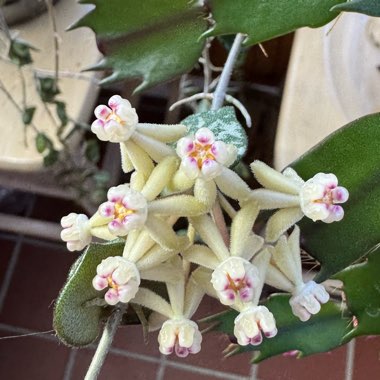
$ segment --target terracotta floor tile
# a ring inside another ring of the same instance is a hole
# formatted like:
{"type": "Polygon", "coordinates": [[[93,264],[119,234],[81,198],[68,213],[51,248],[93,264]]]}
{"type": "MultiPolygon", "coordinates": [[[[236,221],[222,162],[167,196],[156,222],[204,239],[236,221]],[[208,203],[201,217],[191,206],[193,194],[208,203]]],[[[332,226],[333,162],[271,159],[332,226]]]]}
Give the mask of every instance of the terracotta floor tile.
{"type": "Polygon", "coordinates": [[[19,258],[4,305],[0,318],[1,322],[13,325],[42,331],[52,329],[52,322],[53,304],[65,280],[70,267],[74,260],[78,257],[78,253],[69,253],[68,251],[52,248],[42,247],[29,244],[24,244],[21,249],[19,258]]]}
{"type": "Polygon", "coordinates": [[[158,332],[153,332],[149,334],[149,339],[148,344],[144,343],[142,328],[139,324],[138,326],[133,325],[120,328],[119,329],[116,335],[113,343],[113,347],[124,349],[129,351],[152,356],[159,357],[160,353],[158,349],[158,345],[157,338],[158,332]]]}
{"type": "Polygon", "coordinates": [[[166,367],[165,370],[163,378],[165,380],[178,380],[176,379],[185,380],[212,380],[221,379],[213,376],[196,373],[186,371],[179,369],[166,367]]]}
{"type": "MultiPolygon", "coordinates": [[[[69,350],[56,342],[53,342],[34,337],[23,337],[19,338],[0,341],[0,379],[13,380],[61,380],[63,376],[64,371],[68,357],[69,350]]],[[[7,336],[12,335],[7,332],[0,331],[0,336],[7,336]]]]}
{"type": "Polygon", "coordinates": [[[192,319],[195,320],[203,319],[204,318],[221,312],[228,309],[224,306],[217,300],[208,296],[205,296],[202,301],[192,319]]]}
{"type": "Polygon", "coordinates": [[[0,286],[3,280],[8,266],[9,260],[12,254],[15,244],[14,242],[4,239],[0,239],[0,286]]]}
{"type": "Polygon", "coordinates": [[[226,335],[214,332],[210,332],[203,336],[202,347],[201,351],[197,354],[189,356],[185,358],[179,358],[173,354],[167,357],[170,360],[177,361],[185,364],[189,364],[220,371],[228,372],[241,375],[248,376],[251,367],[250,360],[253,354],[249,353],[246,353],[227,358],[224,358],[222,351],[228,346],[229,341],[226,335]]]}
{"type": "MultiPolygon", "coordinates": [[[[234,356],[229,358],[224,358],[222,352],[230,343],[227,335],[220,333],[210,332],[203,335],[202,347],[201,352],[195,355],[190,355],[186,358],[179,358],[173,354],[167,357],[171,360],[216,370],[230,372],[236,374],[247,376],[249,374],[251,366],[250,361],[252,354],[250,353],[234,356]]],[[[219,301],[209,297],[205,297],[193,318],[195,320],[200,319],[225,310],[225,307],[219,303],[219,301]]]]}
{"type": "Polygon", "coordinates": [[[354,372],[354,380],[376,380],[380,378],[380,337],[361,337],[356,340],[355,349],[354,372]]]}
{"type": "MultiPolygon", "coordinates": [[[[158,364],[147,362],[109,354],[106,359],[102,369],[98,378],[98,380],[114,380],[118,379],[123,380],[155,380],[156,372],[158,368],[158,364]]],[[[73,371],[72,380],[82,380],[86,373],[92,358],[93,350],[79,350],[76,359],[75,365],[73,371]]]]}
{"type": "Polygon", "coordinates": [[[346,347],[341,347],[328,353],[318,354],[300,359],[292,357],[277,356],[260,363],[258,371],[258,376],[260,380],[321,380],[343,380],[345,375],[346,347]]]}

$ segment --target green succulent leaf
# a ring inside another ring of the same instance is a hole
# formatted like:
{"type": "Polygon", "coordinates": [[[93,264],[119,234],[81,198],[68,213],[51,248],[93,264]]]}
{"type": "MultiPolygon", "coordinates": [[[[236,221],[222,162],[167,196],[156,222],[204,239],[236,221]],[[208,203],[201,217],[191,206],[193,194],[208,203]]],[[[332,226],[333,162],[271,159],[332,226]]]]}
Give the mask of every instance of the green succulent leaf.
{"type": "Polygon", "coordinates": [[[336,277],[344,282],[344,289],[349,309],[357,319],[358,323],[344,338],[344,341],[348,341],[355,337],[362,335],[380,335],[380,278],[379,274],[380,268],[380,251],[378,250],[370,254],[366,262],[352,266],[339,273],[336,277]]]}
{"type": "Polygon", "coordinates": [[[327,23],[333,19],[338,15],[339,11],[330,11],[333,6],[345,1],[343,0],[311,0],[307,1],[301,0],[280,1],[276,0],[210,0],[209,3],[213,18],[215,22],[214,26],[205,33],[204,36],[212,36],[241,33],[248,34],[244,45],[250,45],[258,43],[286,34],[304,26],[315,27],[319,27],[327,23]]]}
{"type": "Polygon", "coordinates": [[[355,12],[362,13],[371,16],[380,17],[380,2],[377,0],[351,0],[335,6],[330,10],[335,11],[355,12]]]}
{"type": "Polygon", "coordinates": [[[113,69],[112,75],[104,79],[103,83],[111,82],[128,78],[142,77],[143,81],[136,90],[141,90],[180,75],[190,70],[197,61],[203,48],[204,42],[199,39],[208,26],[203,13],[203,9],[196,5],[194,1],[182,0],[145,0],[137,5],[135,0],[86,0],[80,2],[94,4],[95,8],[75,24],[74,27],[87,26],[95,32],[99,48],[105,56],[101,62],[90,69],[113,69]]]}
{"type": "Polygon", "coordinates": [[[86,306],[86,303],[98,298],[100,293],[93,288],[92,284],[92,280],[96,273],[96,267],[102,260],[110,256],[119,256],[123,253],[124,242],[122,239],[103,244],[92,243],[72,266],[66,283],[60,293],[55,305],[54,314],[53,325],[59,339],[66,344],[70,346],[80,347],[88,345],[95,341],[99,334],[100,330],[100,322],[109,315],[110,310],[101,306],[86,306]]]}
{"type": "Polygon", "coordinates": [[[24,109],[22,116],[22,118],[24,125],[29,125],[32,121],[34,116],[35,110],[36,112],[36,107],[28,107],[24,109]]]}
{"type": "Polygon", "coordinates": [[[68,121],[68,117],[66,111],[66,105],[65,103],[60,101],[57,101],[55,102],[56,106],[56,113],[61,123],[61,127],[63,127],[67,125],[68,121]]]}
{"type": "Polygon", "coordinates": [[[336,174],[339,184],[347,188],[350,194],[349,200],[343,205],[345,215],[342,221],[329,224],[321,222],[313,222],[305,217],[300,224],[305,249],[322,264],[322,269],[318,276],[318,281],[325,279],[345,268],[370,252],[380,241],[380,158],[378,141],[380,141],[380,114],[373,114],[361,118],[349,124],[330,135],[291,165],[305,181],[320,172],[336,174]]]}
{"type": "Polygon", "coordinates": [[[39,94],[42,101],[45,102],[50,103],[54,101],[56,94],[57,96],[60,92],[58,87],[55,78],[50,77],[36,76],[37,90],[39,94]]]}
{"type": "MultiPolygon", "coordinates": [[[[255,357],[254,362],[259,362],[263,360],[282,353],[295,350],[299,351],[299,357],[310,355],[316,353],[328,351],[341,345],[343,336],[349,331],[350,319],[343,317],[341,308],[334,303],[330,302],[322,306],[321,311],[306,322],[302,322],[296,317],[292,313],[289,303],[289,295],[277,294],[272,296],[263,303],[273,314],[275,318],[278,331],[277,335],[273,338],[268,339],[264,338],[263,342],[257,346],[240,346],[239,353],[250,351],[259,351],[259,355],[255,357]]],[[[234,320],[237,315],[237,311],[229,311],[218,315],[213,319],[207,321],[212,322],[216,321],[220,322],[215,329],[233,336],[234,320]]]]}
{"type": "Polygon", "coordinates": [[[236,118],[234,107],[228,106],[215,111],[208,111],[191,115],[180,122],[187,126],[189,133],[194,134],[199,128],[206,127],[214,133],[216,140],[220,140],[228,144],[232,144],[237,147],[237,161],[239,161],[244,155],[247,149],[248,141],[247,136],[244,129],[236,118]]]}
{"type": "Polygon", "coordinates": [[[31,55],[31,50],[38,50],[35,48],[27,42],[23,40],[16,38],[10,40],[10,45],[9,47],[8,56],[12,62],[13,62],[19,66],[21,66],[29,64],[33,62],[31,55]]]}
{"type": "Polygon", "coordinates": [[[53,145],[51,141],[47,136],[47,135],[41,132],[40,131],[37,135],[35,140],[36,148],[39,153],[43,153],[46,149],[50,149],[53,145]]]}

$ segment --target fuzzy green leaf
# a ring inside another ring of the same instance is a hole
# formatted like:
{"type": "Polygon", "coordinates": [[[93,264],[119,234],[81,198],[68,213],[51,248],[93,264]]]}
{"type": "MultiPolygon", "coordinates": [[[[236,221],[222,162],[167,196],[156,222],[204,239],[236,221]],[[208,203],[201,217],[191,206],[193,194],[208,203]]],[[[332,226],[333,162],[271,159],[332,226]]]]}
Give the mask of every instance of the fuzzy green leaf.
{"type": "Polygon", "coordinates": [[[96,267],[102,260],[110,256],[119,256],[123,253],[124,242],[120,240],[104,244],[92,243],[74,264],[70,271],[67,281],[60,293],[55,305],[54,314],[53,325],[59,339],[66,344],[70,346],[80,347],[88,345],[95,341],[100,331],[100,323],[109,313],[109,309],[99,306],[85,306],[86,302],[93,300],[98,297],[101,293],[95,290],[92,285],[92,280],[96,273],[96,267]]]}
{"type": "Polygon", "coordinates": [[[137,5],[135,0],[90,0],[81,2],[94,4],[96,8],[76,23],[74,27],[85,26],[89,27],[95,32],[99,48],[105,56],[102,61],[90,69],[113,69],[113,74],[103,80],[103,84],[127,78],[143,77],[143,81],[136,90],[140,90],[180,75],[190,70],[197,61],[203,48],[204,42],[200,40],[200,35],[208,28],[202,9],[192,1],[184,0],[145,0],[137,5]]]}
{"type": "Polygon", "coordinates": [[[380,250],[370,255],[365,263],[352,266],[339,273],[336,277],[344,282],[344,289],[349,309],[356,317],[358,321],[358,325],[351,330],[345,337],[344,340],[347,341],[355,337],[362,335],[380,335],[380,278],[379,274],[380,268],[380,250]]]}
{"type": "Polygon", "coordinates": [[[343,2],[345,0],[291,0],[287,1],[269,0],[209,0],[210,6],[215,25],[203,35],[208,36],[212,36],[230,34],[243,33],[249,35],[244,44],[249,45],[258,43],[286,34],[304,26],[315,27],[319,27],[327,23],[336,17],[339,12],[329,10],[335,5],[343,2]]]}
{"type": "MultiPolygon", "coordinates": [[[[290,351],[299,350],[299,357],[310,355],[316,353],[328,351],[342,344],[342,338],[349,330],[350,319],[342,317],[342,312],[336,304],[329,302],[323,306],[319,313],[306,322],[302,322],[296,317],[292,313],[289,303],[289,295],[275,294],[263,303],[273,314],[275,318],[278,331],[277,335],[273,338],[268,339],[264,337],[264,341],[258,346],[248,346],[240,347],[239,352],[256,351],[260,352],[254,361],[258,362],[276,355],[290,351]]],[[[233,336],[234,320],[238,314],[234,311],[229,311],[217,316],[208,322],[219,321],[220,323],[215,329],[233,336]]]]}
{"type": "Polygon", "coordinates": [[[330,10],[337,11],[353,12],[362,13],[371,16],[380,17],[380,4],[379,0],[352,0],[335,6],[330,10]]]}
{"type": "Polygon", "coordinates": [[[300,224],[305,249],[322,264],[322,269],[318,277],[318,281],[325,279],[338,272],[367,254],[376,245],[380,242],[380,156],[379,152],[380,130],[380,114],[373,114],[361,118],[353,122],[333,133],[291,165],[305,181],[320,172],[336,174],[339,184],[347,188],[350,194],[349,200],[343,205],[345,215],[342,221],[329,224],[321,222],[313,222],[305,217],[300,224]]]}
{"type": "Polygon", "coordinates": [[[208,111],[192,115],[181,121],[181,123],[187,126],[188,132],[194,134],[199,128],[206,127],[214,133],[216,140],[220,140],[228,144],[232,144],[237,147],[237,154],[238,152],[237,161],[238,161],[243,157],[246,152],[248,143],[247,136],[244,129],[239,122],[236,117],[235,111],[233,107],[230,106],[224,107],[216,111],[208,111]]]}

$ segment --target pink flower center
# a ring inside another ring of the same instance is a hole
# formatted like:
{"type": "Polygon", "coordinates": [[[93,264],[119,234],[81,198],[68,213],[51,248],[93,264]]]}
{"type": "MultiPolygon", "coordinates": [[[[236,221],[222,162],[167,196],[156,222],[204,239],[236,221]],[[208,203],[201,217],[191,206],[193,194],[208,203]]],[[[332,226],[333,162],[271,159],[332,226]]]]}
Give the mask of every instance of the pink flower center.
{"type": "Polygon", "coordinates": [[[109,275],[107,278],[108,286],[113,289],[118,290],[118,284],[113,280],[112,275],[109,275]]]}
{"type": "Polygon", "coordinates": [[[228,285],[228,289],[231,289],[236,295],[240,291],[245,288],[249,285],[245,279],[246,278],[233,280],[229,274],[227,272],[228,285]]]}
{"type": "Polygon", "coordinates": [[[341,187],[331,186],[326,186],[324,193],[322,198],[316,199],[313,201],[314,203],[325,204],[326,206],[330,206],[335,204],[344,201],[344,194],[341,187]]]}
{"type": "Polygon", "coordinates": [[[110,112],[106,118],[106,122],[111,121],[109,120],[113,120],[117,122],[118,124],[123,125],[125,124],[125,121],[120,118],[114,111],[113,109],[112,112],[110,112]]]}
{"type": "Polygon", "coordinates": [[[114,204],[114,219],[116,219],[120,221],[121,222],[128,216],[135,213],[136,211],[132,209],[126,208],[120,201],[114,204]]]}
{"type": "Polygon", "coordinates": [[[199,169],[201,169],[205,161],[210,160],[215,160],[215,157],[212,151],[213,149],[213,144],[208,144],[204,145],[199,143],[200,142],[195,141],[194,144],[194,150],[188,155],[191,157],[195,159],[197,163],[199,169]]]}

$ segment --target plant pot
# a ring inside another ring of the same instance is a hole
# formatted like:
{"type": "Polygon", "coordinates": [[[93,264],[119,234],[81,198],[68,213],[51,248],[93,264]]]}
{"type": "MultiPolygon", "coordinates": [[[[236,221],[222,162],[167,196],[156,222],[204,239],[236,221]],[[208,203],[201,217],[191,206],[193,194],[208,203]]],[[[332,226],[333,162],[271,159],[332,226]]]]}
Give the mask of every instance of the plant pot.
{"type": "MultiPolygon", "coordinates": [[[[44,0],[6,0],[1,2],[0,3],[3,3],[2,8],[3,13],[6,21],[8,25],[12,25],[26,21],[32,19],[37,16],[46,11],[46,6],[44,0]]],[[[54,5],[58,0],[52,0],[54,5]]]]}

